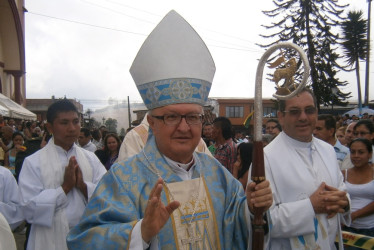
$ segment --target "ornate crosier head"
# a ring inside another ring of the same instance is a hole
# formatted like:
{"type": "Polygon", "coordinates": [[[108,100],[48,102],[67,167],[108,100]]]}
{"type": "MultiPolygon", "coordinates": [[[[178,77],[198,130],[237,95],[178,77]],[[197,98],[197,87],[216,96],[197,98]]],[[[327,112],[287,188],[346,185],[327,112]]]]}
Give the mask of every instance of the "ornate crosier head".
{"type": "Polygon", "coordinates": [[[307,57],[303,49],[292,43],[287,42],[274,45],[267,50],[261,58],[258,65],[256,75],[255,98],[255,127],[254,136],[256,142],[256,139],[260,141],[262,137],[262,120],[263,116],[262,103],[262,81],[265,65],[270,60],[274,60],[275,56],[271,57],[273,53],[279,50],[281,56],[271,63],[269,63],[269,68],[275,68],[280,66],[282,67],[276,69],[272,75],[272,79],[270,79],[276,83],[276,93],[272,96],[279,100],[287,100],[297,95],[305,86],[309,77],[310,67],[307,57]],[[282,85],[277,84],[282,80],[284,80],[282,85]],[[284,53],[282,49],[286,51],[288,53],[284,53]],[[298,75],[297,79],[294,78],[298,75]]]}
{"type": "MultiPolygon", "coordinates": [[[[292,43],[285,42],[277,44],[269,48],[264,54],[260,60],[257,73],[259,72],[259,68],[261,68],[261,75],[257,74],[256,79],[261,78],[262,83],[262,73],[266,62],[268,62],[269,58],[272,54],[278,50],[280,50],[280,55],[274,62],[270,63],[268,67],[272,69],[277,68],[272,75],[273,78],[271,80],[275,82],[276,86],[276,92],[273,96],[280,100],[285,100],[290,98],[294,96],[306,85],[309,75],[310,68],[308,60],[306,55],[302,48],[292,43]],[[282,86],[278,83],[283,80],[284,80],[282,86]]],[[[273,57],[269,60],[272,60],[276,57],[273,57]]]]}

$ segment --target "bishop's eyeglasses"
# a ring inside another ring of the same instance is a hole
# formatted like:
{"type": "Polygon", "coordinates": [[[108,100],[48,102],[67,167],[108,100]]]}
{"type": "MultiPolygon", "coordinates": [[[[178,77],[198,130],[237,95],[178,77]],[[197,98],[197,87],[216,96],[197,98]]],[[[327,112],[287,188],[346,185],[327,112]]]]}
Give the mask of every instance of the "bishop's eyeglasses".
{"type": "Polygon", "coordinates": [[[202,123],[203,117],[203,115],[201,114],[189,114],[185,115],[173,114],[165,114],[167,115],[159,116],[152,115],[152,117],[162,120],[163,120],[166,125],[176,125],[180,123],[183,117],[185,119],[187,124],[192,125],[196,125],[202,123]]]}

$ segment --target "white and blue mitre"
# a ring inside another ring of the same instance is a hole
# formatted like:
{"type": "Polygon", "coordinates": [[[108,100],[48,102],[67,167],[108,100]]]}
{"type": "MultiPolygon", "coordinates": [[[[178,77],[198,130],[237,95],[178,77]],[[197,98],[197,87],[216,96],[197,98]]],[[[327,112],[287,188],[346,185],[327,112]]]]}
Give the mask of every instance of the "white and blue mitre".
{"type": "Polygon", "coordinates": [[[204,105],[207,100],[215,72],[215,65],[212,57],[206,45],[194,29],[176,12],[172,10],[168,13],[150,34],[145,41],[139,51],[130,69],[130,72],[137,86],[145,105],[150,110],[156,108],[172,104],[183,103],[192,103],[204,105]]]}

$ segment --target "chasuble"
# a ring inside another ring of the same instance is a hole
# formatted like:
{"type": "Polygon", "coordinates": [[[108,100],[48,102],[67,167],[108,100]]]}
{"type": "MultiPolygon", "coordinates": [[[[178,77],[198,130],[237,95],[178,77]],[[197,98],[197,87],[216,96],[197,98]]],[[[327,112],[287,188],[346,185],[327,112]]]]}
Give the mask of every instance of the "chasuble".
{"type": "Polygon", "coordinates": [[[180,209],[175,210],[172,216],[151,243],[150,249],[193,249],[198,245],[202,249],[221,249],[247,249],[247,244],[250,236],[249,213],[245,194],[241,185],[217,160],[205,154],[194,152],[195,165],[188,171],[193,171],[191,180],[184,181],[178,176],[158,150],[153,136],[150,136],[143,152],[132,157],[128,160],[114,165],[100,182],[92,198],[88,204],[80,223],[70,231],[67,239],[69,248],[74,249],[88,249],[92,248],[101,249],[129,249],[132,232],[136,223],[143,218],[149,195],[159,177],[155,172],[155,168],[167,184],[161,195],[164,204],[174,198],[175,200],[182,199],[180,209]],[[198,189],[197,199],[191,198],[191,193],[183,194],[190,186],[193,194],[198,189]]]}

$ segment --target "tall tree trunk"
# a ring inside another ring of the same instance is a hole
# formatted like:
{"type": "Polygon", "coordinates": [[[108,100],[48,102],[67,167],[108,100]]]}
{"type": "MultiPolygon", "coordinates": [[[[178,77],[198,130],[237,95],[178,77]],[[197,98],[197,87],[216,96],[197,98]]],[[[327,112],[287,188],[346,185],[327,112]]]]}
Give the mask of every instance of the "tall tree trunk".
{"type": "Polygon", "coordinates": [[[365,101],[365,106],[368,106],[369,102],[369,88],[370,62],[370,31],[371,7],[371,1],[373,0],[368,0],[368,18],[367,23],[368,21],[367,28],[367,50],[366,65],[366,69],[365,88],[365,98],[364,103],[365,101]]]}
{"type": "Polygon", "coordinates": [[[360,58],[356,57],[356,76],[357,80],[358,96],[358,104],[360,115],[361,115],[362,102],[361,91],[360,77],[359,72],[359,59],[360,58]]]}
{"type": "MultiPolygon", "coordinates": [[[[313,40],[313,36],[310,29],[310,18],[309,20],[310,11],[309,7],[310,5],[309,0],[305,1],[305,21],[306,27],[305,25],[307,39],[308,51],[310,53],[307,53],[311,71],[310,75],[312,80],[312,86],[314,91],[318,89],[318,84],[315,84],[318,82],[317,77],[318,74],[316,69],[315,62],[314,60],[316,51],[314,45],[313,40]]],[[[319,111],[319,108],[320,104],[317,97],[317,107],[319,111]]]]}

